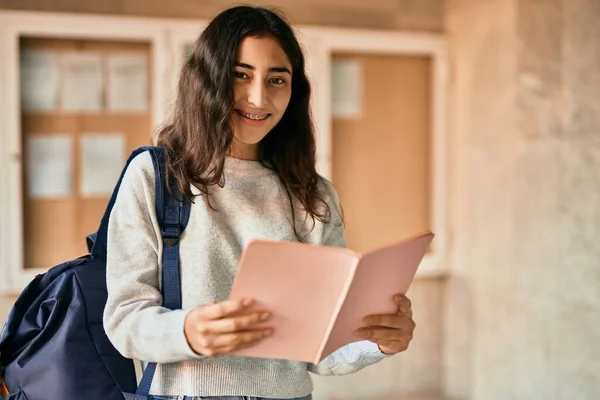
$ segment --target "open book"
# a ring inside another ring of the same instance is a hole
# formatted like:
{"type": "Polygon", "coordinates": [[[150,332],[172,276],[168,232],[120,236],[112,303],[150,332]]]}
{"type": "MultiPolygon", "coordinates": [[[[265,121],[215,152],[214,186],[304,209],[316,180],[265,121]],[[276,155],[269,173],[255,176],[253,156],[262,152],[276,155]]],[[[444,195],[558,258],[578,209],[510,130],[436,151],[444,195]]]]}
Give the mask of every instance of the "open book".
{"type": "Polygon", "coordinates": [[[434,236],[430,231],[379,249],[362,254],[343,248],[311,245],[295,242],[252,240],[244,249],[229,299],[252,297],[257,301],[252,309],[272,311],[272,317],[262,325],[274,327],[274,334],[253,346],[233,353],[245,356],[284,359],[317,363],[342,346],[362,339],[354,335],[355,330],[364,326],[363,319],[366,315],[397,313],[398,307],[393,300],[393,295],[399,293],[405,294],[434,236]]]}

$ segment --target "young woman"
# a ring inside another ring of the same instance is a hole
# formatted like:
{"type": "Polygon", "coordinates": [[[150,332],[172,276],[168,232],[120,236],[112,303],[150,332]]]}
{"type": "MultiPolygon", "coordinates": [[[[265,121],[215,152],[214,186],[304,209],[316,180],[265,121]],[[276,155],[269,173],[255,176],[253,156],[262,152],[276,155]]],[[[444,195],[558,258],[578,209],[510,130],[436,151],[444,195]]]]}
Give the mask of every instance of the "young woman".
{"type": "Polygon", "coordinates": [[[405,296],[397,296],[398,313],[394,315],[365,316],[365,328],[357,331],[357,342],[341,348],[317,365],[284,360],[239,357],[228,353],[267,339],[273,332],[268,328],[252,329],[255,323],[269,319],[269,310],[242,313],[254,300],[227,301],[243,246],[252,238],[306,242],[320,245],[345,246],[343,225],[336,192],[315,170],[315,141],[309,109],[310,88],[304,69],[304,57],[292,30],[282,17],[266,8],[237,7],[225,11],[216,17],[199,37],[181,72],[173,120],[159,132],[159,144],[167,147],[167,169],[192,203],[190,220],[180,242],[180,264],[183,309],[173,311],[163,308],[159,284],[162,248],[161,235],[154,209],[154,174],[151,157],[145,152],[134,159],[124,178],[109,224],[107,273],[108,297],[104,317],[105,330],[115,347],[126,357],[158,364],[151,391],[154,399],[175,398],[195,399],[206,398],[311,399],[312,384],[308,372],[324,375],[350,374],[408,347],[414,328],[410,302],[405,296]]]}

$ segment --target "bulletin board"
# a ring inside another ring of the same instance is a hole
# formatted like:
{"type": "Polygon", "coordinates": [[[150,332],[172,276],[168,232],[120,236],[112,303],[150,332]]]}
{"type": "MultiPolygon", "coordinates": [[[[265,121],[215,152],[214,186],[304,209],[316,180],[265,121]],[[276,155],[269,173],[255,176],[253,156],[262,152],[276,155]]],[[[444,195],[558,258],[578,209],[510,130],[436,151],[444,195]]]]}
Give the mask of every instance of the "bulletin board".
{"type": "Polygon", "coordinates": [[[338,53],[333,55],[332,110],[332,180],[337,189],[343,207],[348,247],[360,251],[367,251],[401,240],[418,232],[432,229],[431,212],[431,167],[432,163],[431,142],[431,86],[432,62],[430,57],[366,53],[338,53]]]}
{"type": "Polygon", "coordinates": [[[21,105],[21,118],[23,161],[23,218],[24,268],[45,268],[87,253],[85,237],[97,229],[113,188],[129,153],[136,147],[152,144],[152,129],[151,44],[146,42],[115,42],[107,41],[24,37],[20,39],[21,105]]]}

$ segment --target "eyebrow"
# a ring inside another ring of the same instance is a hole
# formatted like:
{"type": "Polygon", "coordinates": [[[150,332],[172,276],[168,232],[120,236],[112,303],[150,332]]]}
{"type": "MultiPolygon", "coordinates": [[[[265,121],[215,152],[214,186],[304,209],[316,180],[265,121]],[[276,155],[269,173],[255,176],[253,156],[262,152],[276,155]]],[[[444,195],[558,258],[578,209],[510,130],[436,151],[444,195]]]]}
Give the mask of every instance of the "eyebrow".
{"type": "MultiPolygon", "coordinates": [[[[287,73],[291,75],[292,75],[291,71],[286,67],[281,66],[283,67],[272,67],[267,71],[272,72],[287,73]]],[[[239,62],[236,62],[235,65],[239,67],[249,69],[253,71],[256,69],[254,66],[247,64],[239,62]]]]}

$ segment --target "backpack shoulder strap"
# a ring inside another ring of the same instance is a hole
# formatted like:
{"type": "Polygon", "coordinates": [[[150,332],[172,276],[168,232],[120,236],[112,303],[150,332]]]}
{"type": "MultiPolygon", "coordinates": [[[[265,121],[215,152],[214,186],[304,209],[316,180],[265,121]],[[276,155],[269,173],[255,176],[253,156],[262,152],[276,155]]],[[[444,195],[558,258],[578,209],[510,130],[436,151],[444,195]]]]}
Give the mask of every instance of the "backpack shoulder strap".
{"type": "MultiPolygon", "coordinates": [[[[157,218],[161,228],[163,244],[162,263],[162,284],[163,306],[172,310],[182,308],[179,258],[179,245],[181,235],[185,229],[189,220],[191,203],[181,192],[173,177],[168,177],[166,170],[166,149],[159,147],[149,148],[155,171],[155,205],[157,218]],[[166,184],[169,179],[169,185],[166,184]]],[[[148,397],[157,363],[149,363],[145,368],[143,376],[136,392],[137,396],[148,397]]]]}
{"type": "Polygon", "coordinates": [[[179,272],[179,240],[189,221],[190,209],[190,202],[179,189],[174,179],[169,179],[169,191],[166,184],[167,178],[165,158],[167,151],[163,148],[158,147],[149,149],[153,162],[156,176],[155,183],[155,205],[157,218],[162,231],[163,248],[162,261],[162,283],[163,305],[172,310],[181,308],[181,296],[179,272]]]}

